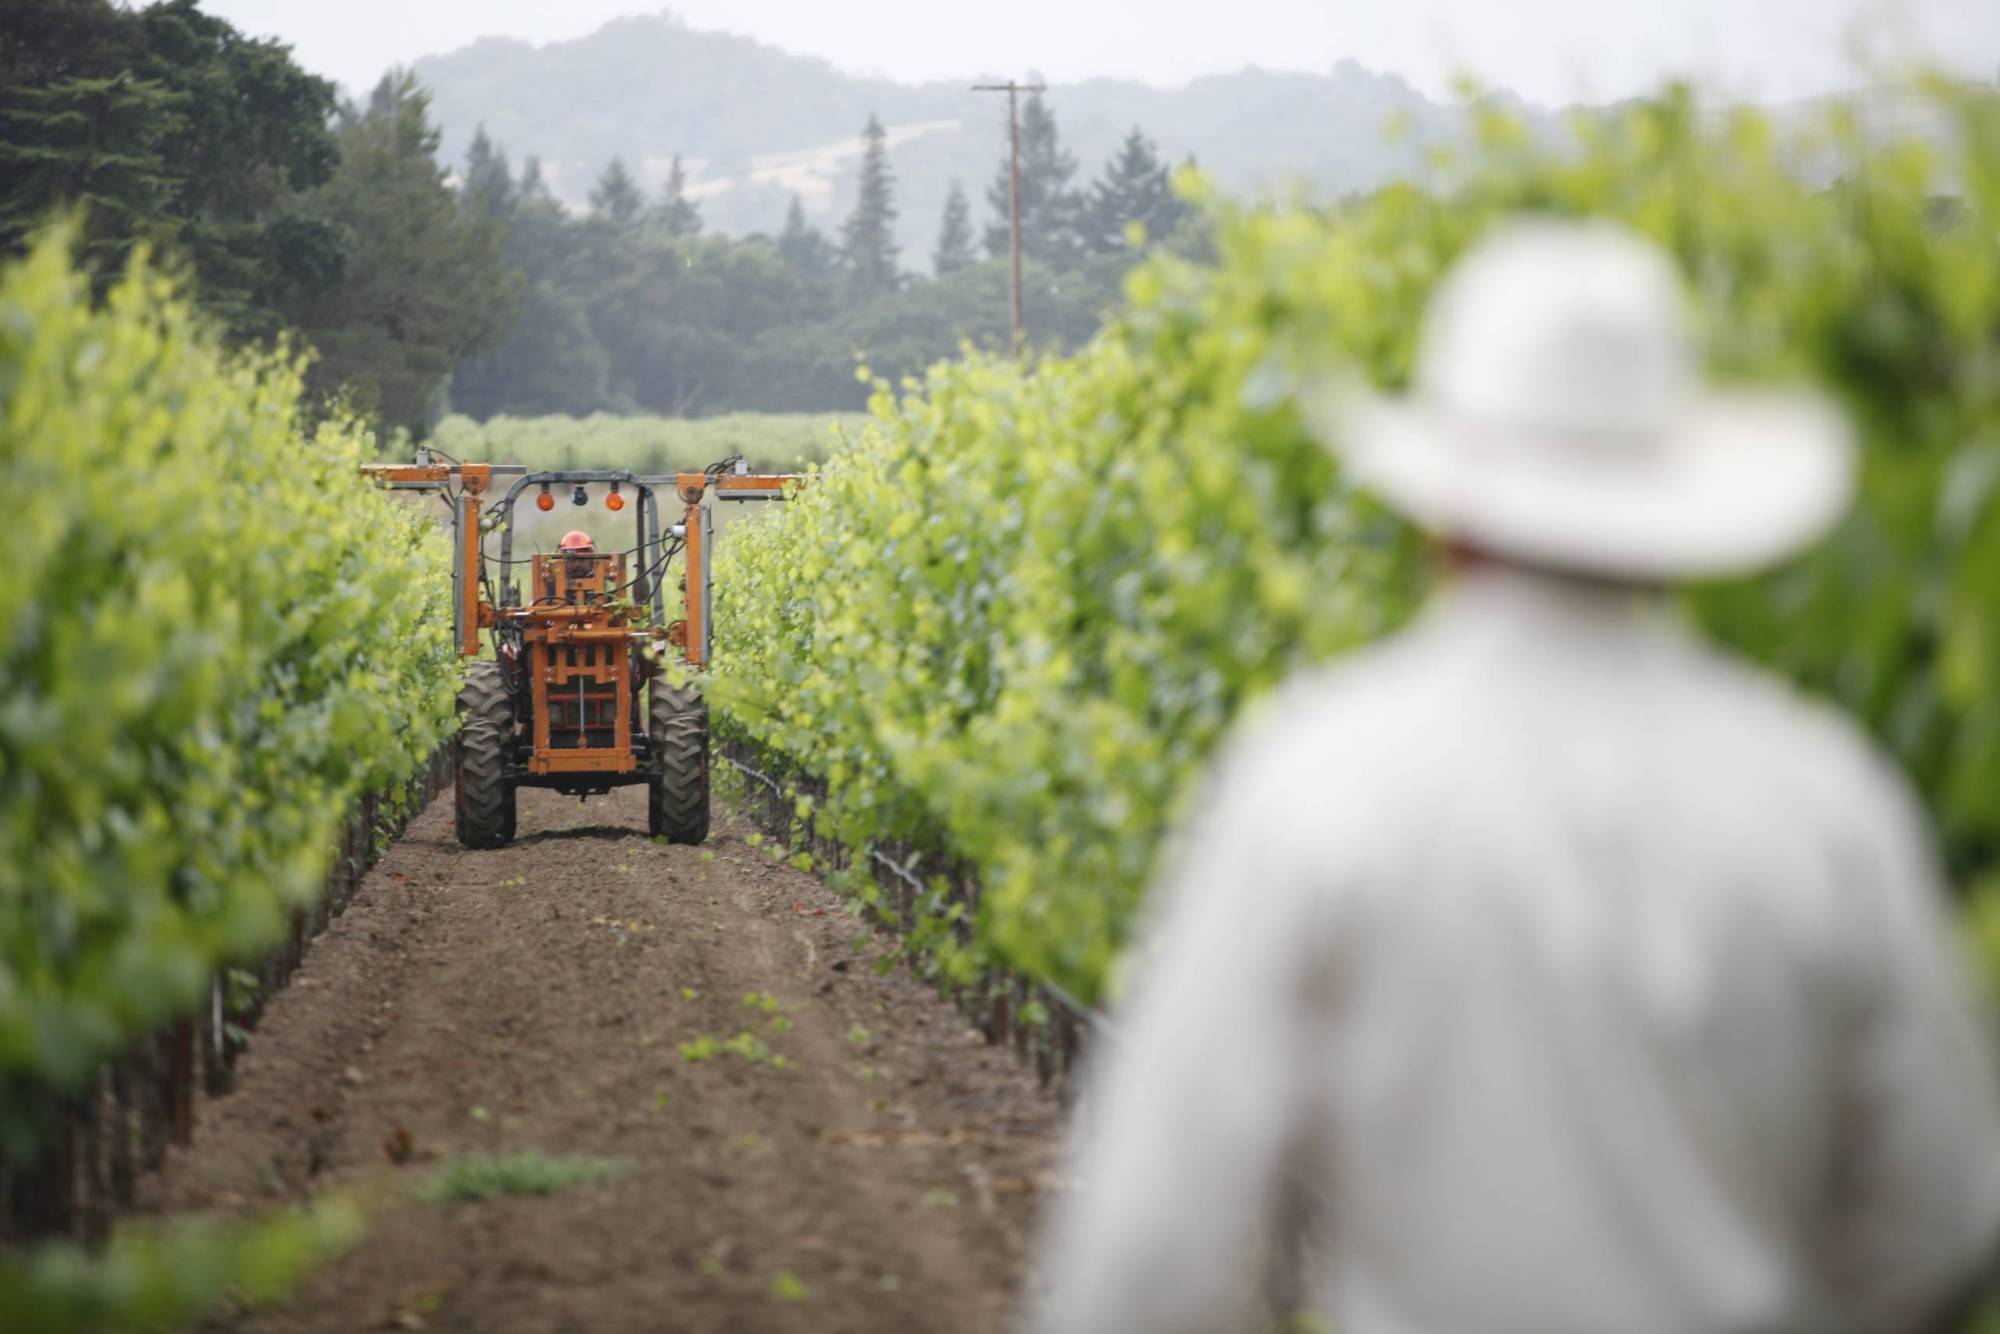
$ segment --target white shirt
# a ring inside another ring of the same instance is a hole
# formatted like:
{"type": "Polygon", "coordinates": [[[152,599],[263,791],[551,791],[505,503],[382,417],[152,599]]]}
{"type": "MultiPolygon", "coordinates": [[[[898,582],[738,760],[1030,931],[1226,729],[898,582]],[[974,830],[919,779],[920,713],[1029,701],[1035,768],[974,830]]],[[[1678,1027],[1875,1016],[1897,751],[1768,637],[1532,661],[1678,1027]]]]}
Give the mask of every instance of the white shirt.
{"type": "Polygon", "coordinates": [[[1036,1326],[1047,1334],[1258,1331],[1275,1219],[1296,1190],[1311,1241],[1304,1298],[1342,1334],[1902,1330],[1953,1296],[1988,1257],[2000,1226],[2000,1115],[1988,1036],[1967,983],[1921,815],[1895,773],[1839,718],[1692,641],[1654,598],[1514,571],[1483,570],[1459,582],[1412,632],[1282,692],[1219,766],[1210,798],[1159,895],[1132,997],[1100,1050],[1077,1144],[1078,1184],[1055,1208],[1036,1326]]]}

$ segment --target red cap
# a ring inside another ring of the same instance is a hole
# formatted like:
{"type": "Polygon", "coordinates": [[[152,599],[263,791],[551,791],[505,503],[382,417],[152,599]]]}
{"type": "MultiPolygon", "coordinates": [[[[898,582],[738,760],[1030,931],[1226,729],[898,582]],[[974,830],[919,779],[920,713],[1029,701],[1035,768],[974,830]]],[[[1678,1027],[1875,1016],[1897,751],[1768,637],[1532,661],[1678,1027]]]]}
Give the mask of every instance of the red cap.
{"type": "Polygon", "coordinates": [[[572,530],[563,536],[559,543],[559,549],[563,551],[587,551],[592,549],[594,545],[593,540],[589,534],[580,530],[572,530]]]}

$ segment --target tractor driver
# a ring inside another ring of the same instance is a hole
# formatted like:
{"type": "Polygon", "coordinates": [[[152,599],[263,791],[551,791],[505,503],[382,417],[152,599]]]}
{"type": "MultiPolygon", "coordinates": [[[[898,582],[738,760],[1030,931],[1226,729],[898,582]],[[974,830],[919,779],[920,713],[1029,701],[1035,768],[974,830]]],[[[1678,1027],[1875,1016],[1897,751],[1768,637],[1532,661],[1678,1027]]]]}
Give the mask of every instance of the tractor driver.
{"type": "Polygon", "coordinates": [[[559,540],[559,551],[567,557],[566,576],[570,582],[590,578],[595,560],[594,542],[589,534],[581,530],[571,530],[559,540]]]}

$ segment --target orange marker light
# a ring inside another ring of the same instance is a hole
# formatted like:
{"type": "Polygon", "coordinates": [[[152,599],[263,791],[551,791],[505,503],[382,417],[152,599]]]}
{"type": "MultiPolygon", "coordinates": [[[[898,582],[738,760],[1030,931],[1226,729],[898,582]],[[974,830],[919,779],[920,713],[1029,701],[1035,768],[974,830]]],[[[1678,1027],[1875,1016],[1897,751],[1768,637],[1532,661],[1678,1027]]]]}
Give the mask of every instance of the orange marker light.
{"type": "Polygon", "coordinates": [[[607,509],[615,512],[621,510],[624,506],[623,497],[614,491],[606,496],[605,502],[607,509]]]}
{"type": "Polygon", "coordinates": [[[554,498],[549,492],[545,491],[537,496],[535,501],[537,508],[543,511],[549,511],[553,509],[555,504],[554,498]]]}

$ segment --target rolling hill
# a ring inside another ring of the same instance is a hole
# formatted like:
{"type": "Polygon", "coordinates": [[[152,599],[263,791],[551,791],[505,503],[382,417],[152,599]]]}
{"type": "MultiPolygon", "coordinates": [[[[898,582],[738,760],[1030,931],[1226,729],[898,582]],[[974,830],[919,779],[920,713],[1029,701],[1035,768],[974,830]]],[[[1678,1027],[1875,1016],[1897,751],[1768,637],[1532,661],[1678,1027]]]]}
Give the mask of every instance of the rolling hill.
{"type": "MultiPolygon", "coordinates": [[[[777,230],[794,192],[812,219],[830,229],[851,205],[865,120],[878,114],[890,132],[905,267],[925,269],[943,202],[954,177],[973,195],[976,221],[986,221],[985,197],[1005,149],[1003,100],[969,90],[976,80],[912,85],[846,74],[827,63],[734,34],[693,29],[669,13],[620,19],[579,40],[539,45],[496,37],[417,62],[416,72],[433,94],[448,160],[457,161],[481,124],[515,161],[538,155],[551,188],[567,203],[582,205],[598,172],[616,155],[652,190],[664,183],[673,154],[680,153],[709,227],[735,234],[777,230]]],[[[1067,147],[1080,160],[1079,180],[1095,172],[1133,125],[1143,128],[1172,160],[1193,156],[1227,187],[1258,190],[1296,179],[1330,194],[1369,188],[1409,168],[1424,144],[1451,135],[1460,116],[1396,78],[1344,61],[1321,75],[1246,69],[1169,90],[1110,78],[1052,87],[1047,95],[1067,147]],[[1397,145],[1387,142],[1383,129],[1394,118],[1409,130],[1397,145]]]]}

